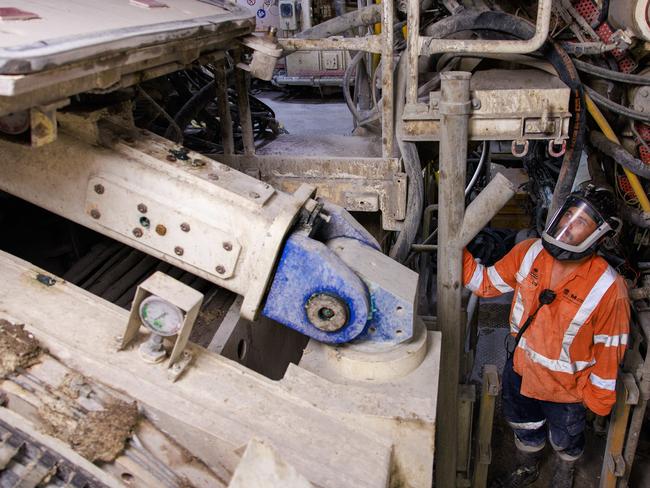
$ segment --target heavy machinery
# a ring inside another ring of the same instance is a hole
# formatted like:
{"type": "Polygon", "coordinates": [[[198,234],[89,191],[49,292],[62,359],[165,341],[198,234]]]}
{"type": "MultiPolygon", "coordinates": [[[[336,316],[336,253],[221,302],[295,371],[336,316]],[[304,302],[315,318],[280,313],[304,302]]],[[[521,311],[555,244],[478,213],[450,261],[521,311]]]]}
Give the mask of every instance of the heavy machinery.
{"type": "MultiPolygon", "coordinates": [[[[499,233],[478,234],[517,193],[518,187],[489,161],[526,169],[533,227],[572,189],[579,169],[616,184],[625,202],[639,201],[643,213],[628,205],[625,214],[641,248],[650,206],[640,177],[649,173],[629,150],[610,141],[616,136],[595,104],[643,123],[647,77],[637,74],[647,56],[647,1],[626,9],[586,2],[487,7],[480,2],[384,2],[352,16],[316,25],[307,36],[279,39],[272,33],[254,36],[254,18],[247,9],[219,0],[109,0],[59,5],[40,0],[0,5],[0,180],[5,240],[17,249],[48,236],[38,210],[25,210],[25,201],[66,219],[53,223],[57,236],[69,229],[52,272],[3,251],[0,282],[2,369],[2,473],[9,486],[298,486],[432,486],[435,450],[436,486],[485,486],[490,456],[491,414],[499,385],[495,368],[485,366],[479,425],[472,440],[471,389],[464,383],[474,361],[471,304],[461,294],[461,250],[480,241],[504,247],[499,233]],[[365,67],[366,76],[345,99],[364,136],[274,137],[274,112],[248,93],[248,75],[269,80],[278,57],[294,51],[355,51],[350,64],[365,67]],[[597,83],[585,88],[575,68],[603,79],[634,84],[625,108],[597,83]],[[627,180],[603,160],[587,164],[586,107],[605,135],[591,134],[589,150],[611,156],[625,168],[627,180]],[[600,58],[612,52],[621,72],[568,56],[600,58]],[[381,28],[366,36],[340,36],[341,31],[365,32],[380,16],[381,28]],[[191,342],[205,330],[212,333],[202,347],[191,342]]],[[[627,422],[637,383],[644,387],[645,336],[642,328],[622,382],[629,394],[617,406],[602,476],[604,487],[628,477],[636,446],[627,422]]],[[[624,134],[637,134],[647,160],[647,126],[626,124],[624,134]]],[[[634,417],[639,429],[648,395],[644,390],[634,417]]],[[[639,287],[634,296],[645,301],[648,289],[639,287]]],[[[619,263],[642,269],[641,259],[619,263]]],[[[278,2],[287,11],[297,3],[278,2]]]]}

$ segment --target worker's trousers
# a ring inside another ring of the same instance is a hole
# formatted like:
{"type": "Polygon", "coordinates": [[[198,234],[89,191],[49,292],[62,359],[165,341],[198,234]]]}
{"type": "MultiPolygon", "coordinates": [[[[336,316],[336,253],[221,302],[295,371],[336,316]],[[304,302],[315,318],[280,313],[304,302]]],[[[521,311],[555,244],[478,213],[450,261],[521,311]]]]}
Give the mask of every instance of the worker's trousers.
{"type": "Polygon", "coordinates": [[[520,394],[521,378],[513,369],[512,358],[506,362],[503,374],[503,388],[502,392],[504,416],[514,431],[517,448],[523,451],[530,452],[541,451],[545,445],[547,433],[552,446],[561,458],[567,461],[577,460],[582,454],[585,442],[584,431],[586,424],[586,409],[581,403],[558,403],[533,399],[520,394]]]}

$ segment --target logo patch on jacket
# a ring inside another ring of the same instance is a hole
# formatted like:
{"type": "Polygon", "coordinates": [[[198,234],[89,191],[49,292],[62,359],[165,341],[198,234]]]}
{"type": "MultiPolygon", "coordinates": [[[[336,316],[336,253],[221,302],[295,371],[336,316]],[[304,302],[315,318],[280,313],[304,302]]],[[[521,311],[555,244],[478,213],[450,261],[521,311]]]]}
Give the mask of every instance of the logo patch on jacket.
{"type": "Polygon", "coordinates": [[[577,305],[581,305],[582,304],[584,300],[583,298],[578,296],[570,290],[568,288],[564,288],[562,294],[565,299],[577,305]]]}

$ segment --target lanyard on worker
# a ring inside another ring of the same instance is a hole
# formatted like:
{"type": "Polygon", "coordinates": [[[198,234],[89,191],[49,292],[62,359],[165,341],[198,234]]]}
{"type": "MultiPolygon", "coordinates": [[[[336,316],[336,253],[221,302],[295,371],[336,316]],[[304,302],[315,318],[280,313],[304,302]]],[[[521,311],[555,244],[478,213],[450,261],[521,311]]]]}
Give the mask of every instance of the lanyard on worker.
{"type": "Polygon", "coordinates": [[[541,308],[542,306],[551,304],[556,299],[556,293],[550,289],[543,289],[539,296],[539,304],[535,311],[529,316],[517,334],[515,339],[512,341],[512,335],[508,334],[506,337],[506,344],[507,360],[511,359],[520,341],[523,334],[530,325],[541,308]]]}

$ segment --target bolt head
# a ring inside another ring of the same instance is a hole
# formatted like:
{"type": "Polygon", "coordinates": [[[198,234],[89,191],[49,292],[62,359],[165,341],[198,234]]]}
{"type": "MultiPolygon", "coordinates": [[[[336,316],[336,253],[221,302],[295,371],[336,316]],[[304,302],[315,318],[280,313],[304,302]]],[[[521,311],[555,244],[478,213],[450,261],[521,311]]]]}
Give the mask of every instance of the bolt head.
{"type": "Polygon", "coordinates": [[[98,219],[101,217],[101,213],[96,209],[92,209],[90,212],[90,216],[94,219],[98,219]]]}
{"type": "Polygon", "coordinates": [[[184,222],[184,223],[181,224],[180,227],[183,232],[189,232],[190,230],[190,226],[189,224],[184,222]]]}
{"type": "Polygon", "coordinates": [[[349,316],[348,308],[344,301],[339,297],[324,293],[316,293],[311,296],[305,305],[308,320],[312,325],[321,330],[329,332],[333,332],[341,329],[347,324],[349,316]]]}
{"type": "Polygon", "coordinates": [[[100,194],[100,195],[104,193],[105,190],[103,185],[99,184],[94,185],[94,189],[95,193],[100,194]]]}
{"type": "Polygon", "coordinates": [[[256,199],[260,198],[260,196],[257,192],[251,191],[250,193],[249,191],[249,196],[254,199],[256,199]]]}
{"type": "Polygon", "coordinates": [[[142,237],[143,233],[142,229],[138,227],[137,227],[132,230],[133,235],[137,238],[138,238],[142,237]]]}
{"type": "Polygon", "coordinates": [[[137,210],[141,213],[147,213],[148,209],[148,208],[145,204],[141,203],[137,205],[137,210]]]}
{"type": "Polygon", "coordinates": [[[227,251],[231,251],[233,247],[231,243],[229,242],[223,242],[222,247],[223,245],[223,249],[227,251]]]}
{"type": "Polygon", "coordinates": [[[158,224],[155,229],[156,233],[162,236],[166,235],[167,231],[166,227],[164,225],[160,224],[158,224]]]}
{"type": "Polygon", "coordinates": [[[218,265],[217,267],[216,265],[215,271],[219,274],[224,274],[225,272],[226,271],[224,266],[220,265],[218,265]]]}
{"type": "Polygon", "coordinates": [[[184,254],[184,250],[182,247],[178,246],[177,245],[174,249],[174,251],[177,256],[181,256],[184,254]]]}
{"type": "Polygon", "coordinates": [[[177,159],[174,155],[170,154],[169,153],[166,157],[166,159],[170,162],[176,162],[177,160],[177,159]]]}

